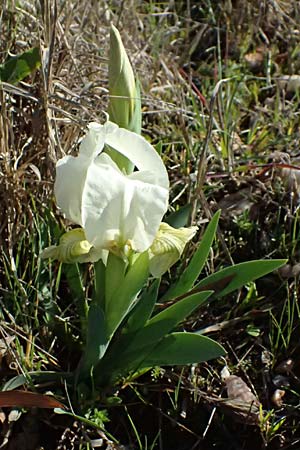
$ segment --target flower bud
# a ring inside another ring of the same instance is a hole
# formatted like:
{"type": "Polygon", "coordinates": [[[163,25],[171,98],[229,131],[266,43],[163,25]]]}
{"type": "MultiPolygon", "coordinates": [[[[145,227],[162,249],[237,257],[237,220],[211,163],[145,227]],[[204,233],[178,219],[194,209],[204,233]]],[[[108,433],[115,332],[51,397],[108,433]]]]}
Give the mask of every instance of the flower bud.
{"type": "Polygon", "coordinates": [[[110,120],[115,123],[120,127],[140,134],[141,130],[141,115],[140,96],[139,89],[135,81],[133,70],[123,44],[118,30],[111,24],[110,37],[109,68],[109,92],[110,98],[108,111],[110,120]]]}

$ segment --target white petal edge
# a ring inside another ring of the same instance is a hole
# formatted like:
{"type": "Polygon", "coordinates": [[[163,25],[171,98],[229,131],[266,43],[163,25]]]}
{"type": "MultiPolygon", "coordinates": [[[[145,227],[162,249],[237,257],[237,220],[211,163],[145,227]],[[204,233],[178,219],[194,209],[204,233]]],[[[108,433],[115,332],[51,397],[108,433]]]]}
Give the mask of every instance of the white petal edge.
{"type": "Polygon", "coordinates": [[[104,126],[108,131],[106,135],[105,142],[114,149],[126,157],[141,171],[152,171],[155,175],[156,183],[169,190],[169,183],[167,171],[161,158],[151,144],[147,142],[147,140],[141,136],[135,133],[116,126],[110,122],[107,122],[104,126]]]}

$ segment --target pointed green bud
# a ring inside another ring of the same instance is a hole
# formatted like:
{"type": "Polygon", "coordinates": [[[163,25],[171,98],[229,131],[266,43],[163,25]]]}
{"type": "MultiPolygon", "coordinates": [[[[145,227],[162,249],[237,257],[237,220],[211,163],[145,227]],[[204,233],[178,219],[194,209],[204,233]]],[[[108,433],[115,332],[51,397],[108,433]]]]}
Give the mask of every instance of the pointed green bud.
{"type": "Polygon", "coordinates": [[[43,259],[49,258],[58,260],[64,263],[90,262],[94,262],[100,259],[102,255],[99,251],[97,252],[93,247],[86,239],[85,234],[83,229],[79,228],[80,229],[74,229],[70,231],[65,233],[61,238],[58,246],[53,245],[44,249],[40,256],[43,259]]]}
{"type": "Polygon", "coordinates": [[[196,233],[198,228],[196,226],[185,228],[184,227],[176,229],[166,223],[162,222],[155,238],[149,250],[150,260],[150,272],[155,277],[159,277],[169,269],[173,264],[177,262],[182,254],[186,244],[193,238],[196,233]]]}
{"type": "Polygon", "coordinates": [[[110,37],[109,68],[109,92],[110,98],[108,111],[110,120],[115,123],[120,127],[140,134],[141,130],[141,104],[139,88],[136,83],[132,67],[124,47],[118,30],[111,24],[110,37]]]}

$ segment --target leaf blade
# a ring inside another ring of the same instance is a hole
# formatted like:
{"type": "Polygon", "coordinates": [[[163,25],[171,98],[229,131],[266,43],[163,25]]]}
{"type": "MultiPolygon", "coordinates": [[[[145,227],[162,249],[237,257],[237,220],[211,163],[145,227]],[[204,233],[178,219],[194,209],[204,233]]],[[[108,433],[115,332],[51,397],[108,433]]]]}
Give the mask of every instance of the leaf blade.
{"type": "Polygon", "coordinates": [[[228,284],[219,292],[215,294],[217,297],[221,297],[235,290],[240,288],[251,281],[253,281],[277,269],[285,264],[286,260],[257,260],[240,263],[221,270],[209,276],[202,280],[195,286],[195,290],[205,287],[213,283],[217,283],[225,278],[232,277],[228,284]]]}
{"type": "Polygon", "coordinates": [[[128,344],[126,349],[122,353],[119,358],[118,367],[138,367],[141,362],[153,351],[153,348],[185,318],[205,301],[211,295],[212,291],[207,291],[196,293],[183,299],[155,316],[146,323],[145,327],[135,334],[132,338],[132,340],[128,339],[128,344]]]}
{"type": "Polygon", "coordinates": [[[106,323],[104,313],[100,305],[96,303],[92,303],[90,307],[88,316],[87,333],[86,345],[84,354],[82,359],[78,366],[79,378],[89,375],[91,371],[102,358],[106,351],[107,347],[109,343],[109,339],[106,332],[106,323]]]}
{"type": "Polygon", "coordinates": [[[192,288],[194,284],[201,272],[207,259],[211,246],[215,237],[216,232],[221,212],[222,211],[218,211],[213,217],[206,229],[201,241],[188,266],[182,274],[176,284],[170,287],[166,294],[162,297],[161,301],[166,301],[172,298],[174,298],[188,291],[192,288]]]}
{"type": "Polygon", "coordinates": [[[128,334],[134,333],[141,329],[149,319],[153,311],[158,295],[158,291],[160,284],[161,279],[155,279],[151,286],[146,291],[142,293],[141,297],[136,305],[130,314],[129,318],[127,322],[125,332],[128,334]]]}
{"type": "Polygon", "coordinates": [[[15,84],[22,80],[26,77],[36,69],[40,67],[41,62],[40,55],[38,47],[35,47],[21,54],[11,57],[6,61],[0,65],[0,81],[9,82],[7,83],[15,84]]]}
{"type": "Polygon", "coordinates": [[[119,286],[114,293],[112,301],[108,302],[105,309],[106,323],[108,336],[112,336],[129,311],[138,293],[142,288],[148,278],[149,270],[149,257],[147,252],[140,254],[137,259],[127,272],[123,281],[119,286]]]}
{"type": "Polygon", "coordinates": [[[159,365],[183,365],[203,362],[212,359],[217,358],[226,354],[225,350],[221,345],[209,338],[192,333],[173,333],[168,335],[154,348],[152,353],[142,362],[139,369],[159,365]],[[198,337],[205,338],[203,339],[198,339],[198,337]]]}

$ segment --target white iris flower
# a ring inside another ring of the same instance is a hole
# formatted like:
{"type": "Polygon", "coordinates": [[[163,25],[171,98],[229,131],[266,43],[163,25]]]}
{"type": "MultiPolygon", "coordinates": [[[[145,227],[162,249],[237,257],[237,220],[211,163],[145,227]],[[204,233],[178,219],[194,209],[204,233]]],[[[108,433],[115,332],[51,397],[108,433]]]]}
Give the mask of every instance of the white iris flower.
{"type": "Polygon", "coordinates": [[[136,252],[143,252],[150,247],[160,226],[161,220],[167,209],[168,203],[169,182],[166,169],[160,157],[152,146],[140,135],[118,127],[115,123],[108,122],[103,125],[96,123],[89,123],[88,132],[81,143],[78,157],[66,156],[59,160],[56,167],[56,179],[54,188],[57,204],[69,220],[83,228],[85,238],[98,253],[100,259],[103,249],[122,255],[125,249],[131,249],[136,252]],[[129,174],[123,173],[109,155],[109,150],[105,153],[106,145],[130,160],[137,170],[129,174]]]}

